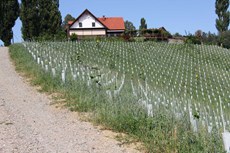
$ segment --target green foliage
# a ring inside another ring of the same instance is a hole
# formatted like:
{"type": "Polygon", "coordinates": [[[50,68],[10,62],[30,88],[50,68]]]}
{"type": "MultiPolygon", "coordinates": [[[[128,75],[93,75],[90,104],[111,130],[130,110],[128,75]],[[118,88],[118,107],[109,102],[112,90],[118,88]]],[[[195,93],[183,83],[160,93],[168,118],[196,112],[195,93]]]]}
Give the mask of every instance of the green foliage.
{"type": "Polygon", "coordinates": [[[169,38],[170,38],[173,36],[163,27],[159,28],[153,29],[146,29],[139,32],[143,35],[142,36],[146,37],[145,40],[146,41],[165,41],[169,38]]]}
{"type": "Polygon", "coordinates": [[[172,36],[175,37],[181,37],[183,36],[179,33],[177,32],[172,36]]]}
{"type": "Polygon", "coordinates": [[[134,41],[139,42],[144,42],[145,38],[146,37],[134,37],[134,41]]]}
{"type": "Polygon", "coordinates": [[[125,22],[125,34],[127,35],[136,36],[136,29],[132,22],[131,22],[127,20],[125,22]]]}
{"type": "Polygon", "coordinates": [[[63,41],[67,40],[67,35],[65,31],[63,30],[59,30],[57,34],[55,35],[54,36],[54,40],[59,41],[63,41]]]}
{"type": "Polygon", "coordinates": [[[139,30],[141,35],[144,34],[141,32],[147,29],[147,24],[145,19],[143,18],[141,18],[139,30]]]}
{"type": "Polygon", "coordinates": [[[60,79],[52,77],[50,74],[47,74],[33,61],[31,56],[26,52],[25,53],[24,47],[20,44],[10,45],[10,55],[11,57],[14,61],[16,66],[16,70],[20,72],[27,72],[23,74],[27,77],[32,78],[33,81],[31,82],[33,85],[37,85],[41,86],[43,91],[50,92],[54,92],[60,89],[61,81],[60,79]]]}
{"type": "Polygon", "coordinates": [[[15,22],[19,15],[19,4],[17,0],[1,0],[0,3],[0,34],[0,38],[4,43],[5,46],[9,46],[11,44],[11,40],[13,37],[13,33],[12,29],[15,24],[15,22]]]}
{"type": "Polygon", "coordinates": [[[223,32],[220,37],[221,37],[221,42],[223,46],[224,47],[229,49],[230,47],[230,30],[223,32]]]}
{"type": "Polygon", "coordinates": [[[39,22],[40,22],[39,9],[37,6],[39,2],[40,1],[34,0],[22,0],[21,3],[21,7],[20,18],[22,22],[22,30],[21,28],[22,34],[22,38],[25,40],[29,40],[34,39],[34,38],[39,36],[39,31],[40,27],[39,22]]]}
{"type": "Polygon", "coordinates": [[[59,30],[57,34],[52,35],[50,34],[46,34],[46,33],[40,36],[34,38],[35,41],[66,41],[67,40],[67,36],[65,31],[63,30],[59,30]]]}
{"type": "Polygon", "coordinates": [[[185,43],[190,44],[201,44],[201,42],[200,38],[192,35],[190,35],[186,37],[185,43]]]}
{"type": "Polygon", "coordinates": [[[46,39],[48,34],[49,36],[51,38],[58,33],[61,29],[61,15],[59,10],[58,9],[59,2],[54,0],[53,1],[47,0],[22,0],[20,17],[22,22],[22,36],[24,40],[30,40],[35,39],[38,37],[43,37],[43,35],[46,39]]]}
{"type": "Polygon", "coordinates": [[[71,42],[72,41],[76,41],[78,38],[77,34],[73,33],[70,37],[71,42]]]}
{"type": "Polygon", "coordinates": [[[65,16],[63,23],[62,21],[62,26],[64,30],[65,28],[68,24],[69,21],[74,21],[75,19],[72,15],[68,14],[65,16]]]}
{"type": "Polygon", "coordinates": [[[39,0],[39,12],[40,22],[39,20],[40,27],[39,31],[40,35],[48,34],[52,35],[57,34],[60,29],[61,29],[61,25],[62,21],[61,18],[61,14],[57,7],[56,3],[53,2],[49,0],[39,0]]]}
{"type": "Polygon", "coordinates": [[[205,33],[203,32],[201,36],[202,37],[198,37],[201,41],[202,43],[210,45],[217,45],[221,46],[225,48],[230,48],[230,30],[226,31],[225,31],[218,35],[210,33],[211,32],[205,33]]]}
{"type": "Polygon", "coordinates": [[[213,45],[218,45],[219,41],[219,37],[215,34],[210,32],[207,33],[203,32],[202,35],[201,40],[204,44],[213,45]]]}
{"type": "Polygon", "coordinates": [[[229,6],[229,0],[216,0],[215,6],[216,8],[216,13],[218,17],[218,19],[216,19],[216,27],[220,34],[223,32],[228,30],[228,28],[230,21],[230,14],[228,10],[229,6]]]}

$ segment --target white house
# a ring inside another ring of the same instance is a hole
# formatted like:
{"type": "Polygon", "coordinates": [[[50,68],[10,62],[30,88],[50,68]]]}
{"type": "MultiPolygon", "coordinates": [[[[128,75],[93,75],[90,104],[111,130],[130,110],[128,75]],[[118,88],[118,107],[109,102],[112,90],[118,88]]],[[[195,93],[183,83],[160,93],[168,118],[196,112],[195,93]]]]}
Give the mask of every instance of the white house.
{"type": "Polygon", "coordinates": [[[119,35],[123,33],[125,29],[124,21],[122,17],[106,17],[104,16],[100,18],[95,17],[90,11],[86,9],[75,21],[67,23],[69,24],[68,29],[67,31],[69,36],[75,33],[76,34],[79,36],[115,36],[119,35]]]}

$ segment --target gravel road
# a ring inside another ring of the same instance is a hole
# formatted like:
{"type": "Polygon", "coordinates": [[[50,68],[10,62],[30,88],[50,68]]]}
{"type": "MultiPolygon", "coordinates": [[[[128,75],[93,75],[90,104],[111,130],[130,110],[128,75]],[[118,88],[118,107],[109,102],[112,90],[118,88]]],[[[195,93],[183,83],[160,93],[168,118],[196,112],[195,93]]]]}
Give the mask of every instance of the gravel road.
{"type": "Polygon", "coordinates": [[[132,153],[138,151],[131,149],[120,147],[119,142],[111,138],[106,136],[104,131],[99,130],[90,123],[86,122],[80,121],[76,114],[64,109],[57,109],[53,106],[50,106],[51,100],[44,94],[37,92],[35,88],[30,86],[24,81],[22,77],[15,72],[14,67],[10,61],[8,50],[8,48],[1,47],[0,50],[0,153],[119,153],[128,152],[132,153]]]}

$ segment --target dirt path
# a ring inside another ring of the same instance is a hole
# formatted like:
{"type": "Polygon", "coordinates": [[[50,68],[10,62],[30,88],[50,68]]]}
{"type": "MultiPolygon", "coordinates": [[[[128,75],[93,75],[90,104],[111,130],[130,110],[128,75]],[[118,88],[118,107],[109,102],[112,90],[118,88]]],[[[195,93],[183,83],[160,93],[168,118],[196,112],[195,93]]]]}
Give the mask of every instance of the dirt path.
{"type": "Polygon", "coordinates": [[[42,153],[110,153],[133,152],[137,151],[125,148],[121,148],[118,144],[120,143],[110,138],[106,137],[103,131],[98,130],[89,123],[80,121],[74,114],[64,109],[60,110],[50,106],[51,101],[47,97],[46,95],[39,93],[32,87],[25,83],[21,77],[15,72],[14,68],[9,59],[8,48],[0,48],[0,153],[33,153],[37,152],[42,153]]]}

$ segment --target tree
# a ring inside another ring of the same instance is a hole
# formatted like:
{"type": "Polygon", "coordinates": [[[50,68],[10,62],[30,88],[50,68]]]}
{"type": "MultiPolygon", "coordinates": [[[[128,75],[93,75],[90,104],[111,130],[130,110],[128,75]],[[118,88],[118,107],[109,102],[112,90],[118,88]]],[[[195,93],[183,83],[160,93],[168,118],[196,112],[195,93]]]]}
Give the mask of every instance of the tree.
{"type": "Polygon", "coordinates": [[[19,15],[19,4],[17,0],[1,0],[0,3],[0,20],[1,18],[0,25],[0,38],[4,43],[5,46],[9,46],[11,44],[11,40],[13,37],[13,33],[12,29],[15,24],[15,22],[19,15]]]}
{"type": "Polygon", "coordinates": [[[144,34],[144,30],[148,29],[147,28],[146,20],[143,18],[141,18],[141,24],[139,28],[140,34],[143,35],[144,34]]]}
{"type": "Polygon", "coordinates": [[[228,48],[229,50],[230,46],[230,30],[226,31],[221,34],[221,40],[223,47],[228,48]]]}
{"type": "MultiPolygon", "coordinates": [[[[1,18],[0,23],[0,27],[3,27],[3,18],[4,6],[6,5],[3,5],[3,1],[0,1],[0,20],[1,18]]],[[[3,28],[0,28],[0,37],[1,37],[3,28]]],[[[0,38],[0,39],[1,39],[2,38],[0,38]]]]}
{"type": "Polygon", "coordinates": [[[136,29],[132,22],[131,22],[127,20],[125,22],[125,34],[127,35],[136,36],[136,29]]]}
{"type": "Polygon", "coordinates": [[[172,36],[175,37],[181,37],[183,36],[179,33],[177,32],[172,36]]]}
{"type": "Polygon", "coordinates": [[[218,36],[214,33],[209,32],[207,33],[203,32],[202,35],[201,39],[202,37],[202,41],[204,44],[213,45],[217,45],[219,43],[218,40],[218,36]]]}
{"type": "Polygon", "coordinates": [[[195,32],[195,36],[198,38],[201,38],[203,33],[202,30],[198,30],[195,32]]]}
{"type": "Polygon", "coordinates": [[[57,1],[43,0],[38,0],[39,2],[39,9],[40,27],[40,36],[45,35],[52,35],[50,36],[57,34],[60,29],[61,29],[61,25],[62,21],[61,18],[61,14],[58,8],[57,1]]]}
{"type": "Polygon", "coordinates": [[[22,30],[22,36],[24,40],[29,40],[39,36],[40,27],[39,24],[40,20],[39,13],[39,2],[36,0],[21,0],[21,7],[20,18],[22,22],[22,27],[21,32],[22,30]]]}
{"type": "Polygon", "coordinates": [[[141,18],[141,24],[139,28],[139,30],[146,30],[147,28],[146,20],[143,18],[141,18]]]}
{"type": "Polygon", "coordinates": [[[125,30],[128,31],[135,31],[136,29],[132,22],[131,22],[127,20],[125,22],[125,30]]]}
{"type": "Polygon", "coordinates": [[[202,30],[198,30],[195,32],[195,36],[202,44],[202,34],[203,34],[202,30]]]}
{"type": "Polygon", "coordinates": [[[55,2],[57,6],[59,9],[59,0],[53,0],[54,4],[55,2]]]}
{"type": "Polygon", "coordinates": [[[22,22],[22,32],[23,38],[24,40],[28,40],[40,37],[45,37],[49,36],[49,38],[53,38],[61,29],[61,14],[58,8],[59,4],[59,0],[22,0],[20,17],[22,22]]]}
{"type": "Polygon", "coordinates": [[[65,27],[68,23],[70,21],[74,21],[75,19],[72,15],[68,14],[65,16],[63,23],[62,21],[62,27],[65,28],[65,27]]]}
{"type": "Polygon", "coordinates": [[[230,14],[228,10],[229,4],[229,0],[216,0],[215,6],[216,8],[216,13],[218,17],[218,19],[216,19],[216,27],[220,35],[223,32],[228,30],[228,28],[230,20],[230,14]]]}

